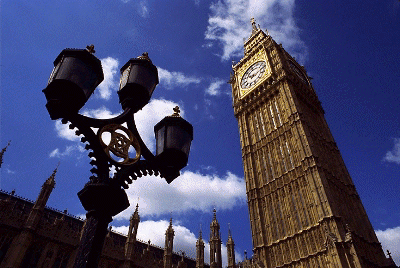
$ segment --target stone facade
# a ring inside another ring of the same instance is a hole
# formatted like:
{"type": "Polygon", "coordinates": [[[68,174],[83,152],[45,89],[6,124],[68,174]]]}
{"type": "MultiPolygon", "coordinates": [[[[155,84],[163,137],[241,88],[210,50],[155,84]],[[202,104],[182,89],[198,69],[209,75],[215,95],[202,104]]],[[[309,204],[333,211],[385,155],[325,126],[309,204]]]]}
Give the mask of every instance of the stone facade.
{"type": "MultiPolygon", "coordinates": [[[[46,207],[47,201],[55,184],[55,178],[56,170],[43,185],[36,201],[34,202],[15,195],[14,191],[10,193],[0,190],[0,268],[19,268],[33,267],[50,268],[68,268],[73,266],[83,227],[85,222],[81,219],[67,213],[46,207]]],[[[109,230],[105,240],[102,254],[99,264],[99,268],[114,268],[118,267],[125,268],[193,268],[197,267],[206,268],[211,267],[204,263],[204,258],[196,260],[178,254],[172,251],[174,233],[171,221],[166,233],[166,247],[162,248],[136,239],[140,218],[137,206],[135,211],[131,218],[129,231],[127,236],[109,230]]]]}
{"type": "Polygon", "coordinates": [[[324,112],[305,69],[266,33],[259,28],[252,20],[252,35],[244,44],[244,57],[237,63],[232,66],[233,70],[229,81],[232,87],[234,114],[238,121],[253,244],[256,258],[241,263],[238,267],[310,267],[396,267],[392,259],[385,256],[366,213],[324,117],[324,112]]]}

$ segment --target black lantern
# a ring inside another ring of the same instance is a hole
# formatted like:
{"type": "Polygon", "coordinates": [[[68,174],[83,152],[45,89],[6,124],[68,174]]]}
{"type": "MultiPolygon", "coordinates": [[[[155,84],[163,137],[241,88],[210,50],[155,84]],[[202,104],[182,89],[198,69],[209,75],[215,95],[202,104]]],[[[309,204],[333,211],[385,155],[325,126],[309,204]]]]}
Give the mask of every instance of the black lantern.
{"type": "MultiPolygon", "coordinates": [[[[154,129],[156,137],[156,161],[162,166],[171,171],[178,171],[187,165],[191,142],[193,139],[193,126],[185,120],[179,115],[179,107],[175,107],[173,116],[168,116],[155,125],[154,129]]],[[[168,181],[169,184],[171,181],[168,181]]]]}
{"type": "Polygon", "coordinates": [[[121,69],[120,88],[118,92],[119,98],[123,109],[132,108],[136,112],[145,106],[149,101],[156,86],[159,82],[158,77],[158,72],[156,66],[152,64],[147,52],[146,52],[141,56],[129,60],[121,69]]]}
{"type": "Polygon", "coordinates": [[[92,54],[94,51],[92,46],[88,46],[88,49],[64,49],[59,55],[54,62],[54,68],[49,79],[48,85],[43,91],[46,97],[47,101],[46,107],[50,115],[51,119],[63,118],[67,115],[77,113],[83,106],[98,85],[103,81],[104,77],[100,60],[92,54]]]}

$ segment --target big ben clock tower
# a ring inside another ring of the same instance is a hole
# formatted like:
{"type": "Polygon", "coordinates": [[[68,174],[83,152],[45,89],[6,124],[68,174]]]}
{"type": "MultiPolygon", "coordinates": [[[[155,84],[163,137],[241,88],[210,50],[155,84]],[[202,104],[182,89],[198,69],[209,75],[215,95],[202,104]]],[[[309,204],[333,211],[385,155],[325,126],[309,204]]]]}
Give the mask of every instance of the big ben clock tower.
{"type": "Polygon", "coordinates": [[[232,86],[234,113],[239,125],[240,136],[254,254],[267,267],[361,267],[396,267],[390,258],[386,258],[344,163],[324,117],[324,112],[304,68],[267,34],[259,28],[252,18],[252,33],[244,45],[245,56],[233,66],[230,82],[232,86]]]}

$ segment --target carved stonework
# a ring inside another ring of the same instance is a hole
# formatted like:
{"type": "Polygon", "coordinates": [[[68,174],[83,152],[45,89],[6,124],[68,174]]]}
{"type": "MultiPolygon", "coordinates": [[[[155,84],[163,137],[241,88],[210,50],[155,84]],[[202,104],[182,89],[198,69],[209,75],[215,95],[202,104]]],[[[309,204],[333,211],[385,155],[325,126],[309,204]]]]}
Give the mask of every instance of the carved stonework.
{"type": "MultiPolygon", "coordinates": [[[[356,256],[368,256],[371,251],[376,255],[373,261],[376,267],[386,262],[382,249],[375,246],[377,239],[356,192],[354,185],[347,171],[342,158],[324,117],[324,112],[305,69],[288,52],[251,20],[251,36],[244,43],[245,56],[232,66],[233,72],[229,81],[232,91],[234,114],[238,121],[247,196],[255,256],[264,256],[259,260],[267,267],[298,267],[287,263],[298,263],[301,257],[301,267],[347,267],[347,263],[342,263],[346,258],[338,254],[350,255],[350,248],[341,246],[344,241],[355,243],[354,232],[349,229],[343,234],[342,222],[348,222],[350,226],[359,226],[356,234],[368,241],[354,248],[356,256]],[[344,252],[337,251],[336,247],[343,248],[344,252]],[[294,238],[298,243],[292,243],[294,238]],[[262,255],[268,252],[268,256],[262,255]]],[[[240,267],[247,267],[247,262],[243,262],[240,267]]]]}
{"type": "MultiPolygon", "coordinates": [[[[69,268],[73,266],[84,222],[83,220],[70,215],[66,211],[62,212],[45,207],[46,202],[35,202],[44,206],[42,213],[38,213],[33,201],[26,200],[12,193],[0,191],[0,251],[6,255],[0,258],[0,267],[10,268],[21,267],[57,267],[65,267],[69,268]],[[24,231],[29,215],[31,215],[30,223],[36,221],[35,217],[39,217],[36,230],[24,231]]],[[[118,267],[123,268],[140,267],[163,268],[163,249],[141,241],[136,241],[130,249],[131,258],[125,263],[125,244],[128,238],[109,229],[104,244],[102,256],[99,263],[99,267],[118,267]]],[[[184,262],[180,267],[196,268],[196,261],[184,256],[184,262]]],[[[176,268],[182,257],[171,250],[171,265],[176,268]]],[[[51,194],[45,189],[46,195],[39,194],[39,198],[47,197],[51,194]]],[[[206,264],[202,268],[210,267],[206,264]]]]}

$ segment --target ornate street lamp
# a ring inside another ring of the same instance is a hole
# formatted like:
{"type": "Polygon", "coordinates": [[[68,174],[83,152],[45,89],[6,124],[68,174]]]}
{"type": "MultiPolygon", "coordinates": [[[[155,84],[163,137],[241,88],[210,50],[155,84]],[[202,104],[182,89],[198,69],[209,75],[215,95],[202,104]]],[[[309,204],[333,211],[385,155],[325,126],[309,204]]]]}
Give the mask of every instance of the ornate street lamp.
{"type": "Polygon", "coordinates": [[[118,93],[123,113],[111,119],[97,119],[84,116],[78,113],[95,89],[104,79],[101,63],[94,55],[94,46],[90,45],[85,50],[77,49],[64,49],[54,62],[54,68],[47,86],[43,91],[47,100],[46,107],[52,120],[61,118],[63,124],[70,123],[70,129],[77,128],[75,135],[82,135],[81,141],[86,144],[85,149],[89,151],[90,163],[93,167],[91,171],[92,175],[84,187],[78,194],[80,200],[87,213],[87,218],[84,231],[76,258],[74,267],[97,267],[107,230],[108,224],[112,221],[112,217],[129,207],[129,203],[125,190],[131,182],[141,176],[150,175],[157,175],[163,177],[169,183],[179,176],[181,169],[187,165],[191,142],[193,138],[193,126],[179,115],[179,107],[174,107],[174,114],[166,117],[155,126],[156,144],[156,156],[151,152],[144,143],[137,130],[134,118],[134,114],[148,103],[155,88],[159,81],[157,69],[152,63],[147,53],[128,61],[121,69],[121,79],[118,93]],[[109,176],[111,167],[115,167],[115,173],[113,177],[109,176]],[[129,153],[133,148],[136,153],[132,159],[129,153]]]}

